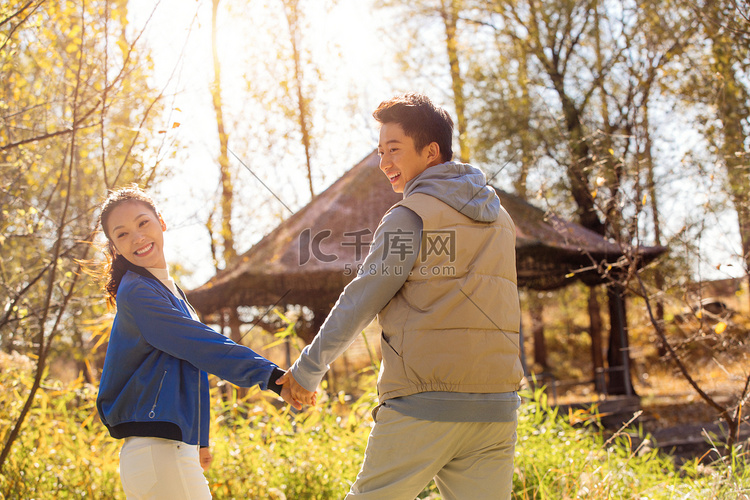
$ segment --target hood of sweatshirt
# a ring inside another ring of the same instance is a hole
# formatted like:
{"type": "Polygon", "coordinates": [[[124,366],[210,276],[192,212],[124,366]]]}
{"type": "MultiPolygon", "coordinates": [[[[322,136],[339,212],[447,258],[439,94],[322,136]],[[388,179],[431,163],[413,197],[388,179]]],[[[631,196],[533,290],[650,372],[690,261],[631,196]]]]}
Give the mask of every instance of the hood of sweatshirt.
{"type": "Polygon", "coordinates": [[[420,174],[406,183],[403,194],[404,198],[415,193],[423,193],[437,198],[473,220],[481,222],[491,222],[497,219],[500,212],[500,201],[494,189],[487,185],[486,177],[482,171],[470,165],[456,162],[448,162],[430,167],[420,174]]]}

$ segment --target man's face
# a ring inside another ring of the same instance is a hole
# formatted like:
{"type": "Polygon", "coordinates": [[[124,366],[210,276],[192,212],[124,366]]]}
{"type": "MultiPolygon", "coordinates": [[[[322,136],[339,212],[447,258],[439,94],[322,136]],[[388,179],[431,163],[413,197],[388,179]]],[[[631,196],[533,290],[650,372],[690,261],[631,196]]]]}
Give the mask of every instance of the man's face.
{"type": "Polygon", "coordinates": [[[435,160],[434,148],[429,145],[423,148],[421,152],[417,152],[413,139],[405,134],[400,124],[396,123],[384,123],[381,127],[378,148],[378,153],[380,157],[380,168],[388,178],[394,191],[398,193],[403,193],[406,183],[420,174],[428,167],[440,162],[435,160]]]}

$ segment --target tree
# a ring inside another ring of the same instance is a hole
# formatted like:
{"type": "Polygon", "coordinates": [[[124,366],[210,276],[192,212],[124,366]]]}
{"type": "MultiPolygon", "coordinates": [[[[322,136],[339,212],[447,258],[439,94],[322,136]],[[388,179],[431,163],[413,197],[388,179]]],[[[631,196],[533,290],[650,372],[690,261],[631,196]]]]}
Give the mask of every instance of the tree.
{"type": "Polygon", "coordinates": [[[297,109],[296,118],[299,125],[301,140],[304,151],[308,185],[311,197],[315,196],[312,177],[312,147],[310,129],[311,116],[308,109],[310,104],[306,93],[301,55],[302,33],[301,19],[302,14],[299,4],[299,0],[282,0],[284,13],[289,29],[289,40],[292,52],[294,86],[296,90],[296,103],[297,109]]]}
{"type": "Polygon", "coordinates": [[[153,126],[161,95],[146,84],[149,67],[148,55],[135,50],[140,33],[128,33],[126,2],[101,0],[84,3],[30,1],[0,8],[0,66],[3,75],[0,91],[0,176],[2,212],[1,231],[0,297],[4,305],[0,325],[1,348],[31,355],[37,364],[34,381],[21,411],[9,415],[12,425],[4,435],[0,459],[1,470],[46,375],[51,353],[59,346],[74,343],[94,327],[88,324],[104,314],[101,292],[86,273],[96,229],[94,209],[108,188],[127,182],[149,183],[157,178],[157,164],[146,162],[145,155],[159,147],[142,131],[153,126]]]}
{"type": "Polygon", "coordinates": [[[708,51],[705,55],[707,64],[699,67],[710,70],[697,76],[703,80],[701,87],[705,103],[715,109],[716,126],[708,126],[704,131],[727,175],[727,192],[737,215],[741,245],[741,258],[745,265],[745,272],[750,280],[750,87],[747,78],[750,67],[750,23],[747,19],[750,12],[750,6],[745,5],[743,10],[736,1],[706,0],[695,5],[695,14],[710,44],[708,51]]]}
{"type": "MultiPolygon", "coordinates": [[[[454,107],[454,117],[459,146],[458,155],[460,161],[468,163],[472,157],[471,135],[469,130],[467,94],[465,90],[464,77],[461,67],[463,58],[462,49],[466,51],[466,45],[462,45],[462,30],[460,25],[464,20],[464,12],[467,2],[460,0],[425,0],[419,1],[387,0],[378,7],[400,13],[394,16],[401,21],[397,31],[402,31],[403,39],[408,41],[396,56],[400,59],[407,72],[413,72],[415,78],[439,79],[448,77],[452,103],[454,107]],[[435,65],[426,64],[425,60],[437,60],[435,65]]],[[[392,33],[394,27],[389,27],[387,32],[392,33]]]]}
{"type": "Polygon", "coordinates": [[[223,245],[223,258],[225,266],[231,264],[236,259],[237,255],[234,243],[234,234],[232,228],[232,216],[234,200],[234,186],[232,180],[232,171],[230,165],[228,150],[229,135],[226,128],[222,98],[221,63],[219,58],[217,40],[217,20],[220,0],[212,0],[212,11],[211,38],[214,78],[211,88],[212,100],[216,117],[219,146],[218,160],[220,172],[220,183],[221,187],[220,202],[221,212],[220,216],[221,224],[221,229],[220,233],[223,245]]]}

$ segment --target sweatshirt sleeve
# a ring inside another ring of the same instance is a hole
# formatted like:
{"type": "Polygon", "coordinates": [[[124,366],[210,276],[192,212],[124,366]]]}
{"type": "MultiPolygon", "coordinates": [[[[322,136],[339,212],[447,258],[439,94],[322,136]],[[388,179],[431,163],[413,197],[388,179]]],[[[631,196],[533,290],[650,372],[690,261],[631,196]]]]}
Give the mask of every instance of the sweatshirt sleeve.
{"type": "Polygon", "coordinates": [[[406,207],[396,207],[385,216],[376,230],[368,253],[362,265],[358,267],[357,275],[345,288],[312,343],[304,348],[300,356],[290,369],[293,376],[307,390],[314,391],[334,360],[344,352],[361,332],[388,303],[404,284],[417,259],[421,240],[422,222],[418,215],[406,207]]]}
{"type": "Polygon", "coordinates": [[[141,281],[137,281],[125,290],[118,292],[117,313],[128,315],[148,344],[175,357],[189,362],[201,370],[218,376],[239,386],[250,387],[258,384],[262,390],[274,389],[275,377],[281,372],[275,364],[246,347],[235,343],[179,309],[152,287],[141,281]]]}

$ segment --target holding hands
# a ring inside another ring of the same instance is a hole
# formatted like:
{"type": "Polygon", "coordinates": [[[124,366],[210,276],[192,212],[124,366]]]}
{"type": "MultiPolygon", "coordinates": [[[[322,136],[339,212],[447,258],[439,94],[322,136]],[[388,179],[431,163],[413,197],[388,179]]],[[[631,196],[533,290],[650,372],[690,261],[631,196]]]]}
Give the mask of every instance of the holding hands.
{"type": "Polygon", "coordinates": [[[317,401],[317,393],[306,389],[298,383],[290,371],[286,371],[283,375],[276,380],[277,384],[283,385],[281,396],[286,402],[298,410],[301,410],[303,404],[310,405],[315,405],[317,401]]]}

